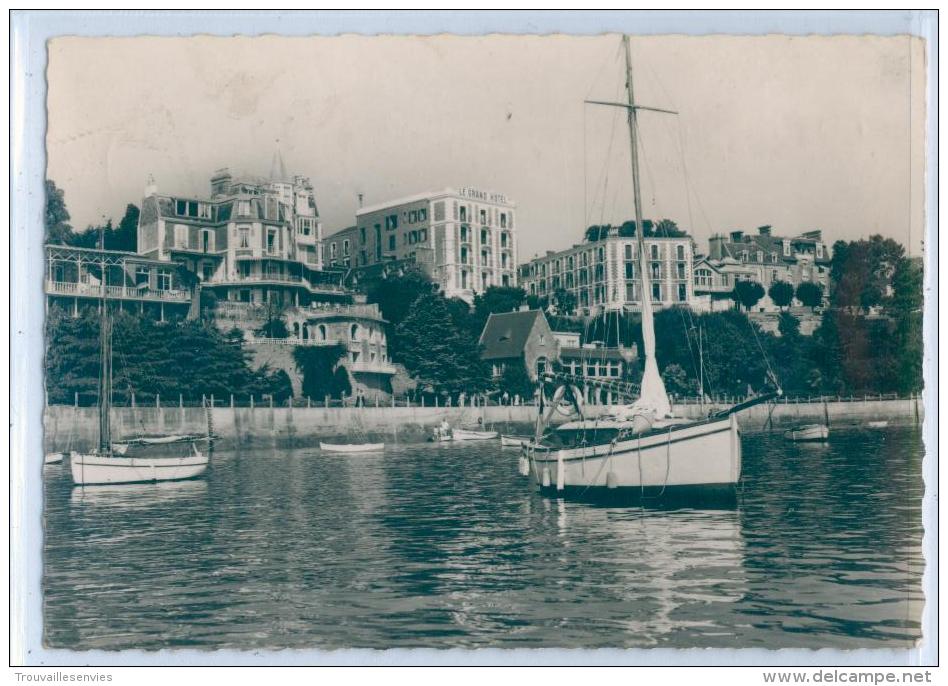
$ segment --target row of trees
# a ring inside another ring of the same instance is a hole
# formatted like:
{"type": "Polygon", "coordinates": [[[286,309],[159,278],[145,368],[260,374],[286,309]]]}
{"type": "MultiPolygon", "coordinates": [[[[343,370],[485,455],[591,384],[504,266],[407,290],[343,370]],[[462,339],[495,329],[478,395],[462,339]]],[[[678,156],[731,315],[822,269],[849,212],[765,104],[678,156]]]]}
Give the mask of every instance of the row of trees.
{"type": "MultiPolygon", "coordinates": [[[[794,297],[804,306],[814,308],[823,304],[823,286],[819,283],[806,281],[802,282],[795,288],[791,283],[783,281],[775,281],[766,292],[777,307],[786,308],[792,304],[794,297]]],[[[750,280],[741,280],[736,283],[730,297],[738,305],[749,311],[764,297],[765,291],[760,283],[750,280]]]]}
{"type": "Polygon", "coordinates": [[[121,220],[114,227],[112,218],[107,219],[101,227],[91,225],[81,232],[76,232],[69,222],[71,218],[65,204],[63,191],[57,187],[54,181],[46,180],[45,187],[46,193],[45,212],[46,242],[53,244],[89,248],[100,248],[100,236],[104,233],[104,249],[135,252],[137,248],[137,229],[140,211],[136,205],[129,203],[121,220]]]}
{"type": "MultiPolygon", "coordinates": [[[[275,400],[284,400],[292,394],[291,382],[285,371],[251,367],[251,353],[244,348],[243,334],[237,329],[224,334],[209,324],[194,320],[163,323],[118,310],[113,319],[112,351],[113,367],[113,396],[118,403],[127,402],[132,393],[143,400],[158,395],[168,398],[195,398],[207,394],[223,397],[230,395],[272,395],[275,400]]],[[[77,392],[83,404],[94,404],[98,395],[100,318],[96,308],[87,308],[77,318],[55,305],[49,309],[46,326],[46,384],[49,403],[72,403],[77,392]]]]}

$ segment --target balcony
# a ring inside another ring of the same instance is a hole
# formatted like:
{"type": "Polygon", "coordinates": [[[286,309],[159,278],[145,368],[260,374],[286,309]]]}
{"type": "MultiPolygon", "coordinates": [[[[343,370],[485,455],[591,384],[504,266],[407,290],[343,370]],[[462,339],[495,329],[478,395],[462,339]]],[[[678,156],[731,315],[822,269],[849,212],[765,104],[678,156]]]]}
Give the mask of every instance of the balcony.
{"type": "MultiPolygon", "coordinates": [[[[128,286],[106,286],[106,298],[117,300],[189,302],[191,297],[188,290],[171,289],[161,290],[128,286]]],[[[98,284],[46,280],[46,294],[51,295],[60,295],[78,297],[102,298],[102,287],[98,284]]]]}

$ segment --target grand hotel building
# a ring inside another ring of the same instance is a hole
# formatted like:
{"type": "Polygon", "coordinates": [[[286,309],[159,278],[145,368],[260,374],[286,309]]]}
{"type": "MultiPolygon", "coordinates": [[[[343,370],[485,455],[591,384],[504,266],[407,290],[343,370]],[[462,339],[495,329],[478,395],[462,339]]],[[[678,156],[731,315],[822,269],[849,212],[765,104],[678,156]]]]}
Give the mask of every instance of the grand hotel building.
{"type": "Polygon", "coordinates": [[[491,286],[517,286],[516,204],[503,194],[468,188],[446,188],[358,208],[355,224],[325,238],[324,260],[328,266],[343,266],[363,275],[383,269],[388,265],[415,263],[428,274],[448,297],[459,297],[471,301],[474,295],[491,286]]]}
{"type": "MultiPolygon", "coordinates": [[[[619,227],[611,227],[600,235],[561,251],[551,251],[522,265],[519,270],[520,285],[531,295],[542,298],[550,297],[561,288],[575,295],[577,312],[588,315],[603,309],[621,309],[636,310],[641,308],[641,280],[636,237],[620,235],[619,227]]],[[[645,237],[651,289],[651,299],[658,307],[691,304],[694,299],[693,273],[694,247],[690,236],[677,237],[645,237]]]]}

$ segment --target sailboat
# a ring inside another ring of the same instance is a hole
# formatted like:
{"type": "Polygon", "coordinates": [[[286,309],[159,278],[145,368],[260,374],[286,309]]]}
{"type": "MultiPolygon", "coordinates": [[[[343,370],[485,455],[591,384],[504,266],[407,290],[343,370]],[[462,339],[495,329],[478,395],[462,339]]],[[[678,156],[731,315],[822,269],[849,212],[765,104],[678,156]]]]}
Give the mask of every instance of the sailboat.
{"type": "Polygon", "coordinates": [[[543,492],[594,493],[614,489],[632,489],[641,497],[659,496],[701,490],[733,490],[741,475],[741,438],[737,415],[740,410],[774,398],[780,392],[764,394],[696,421],[674,416],[656,361],[654,319],[644,237],[639,175],[637,118],[638,110],[669,111],[637,105],[634,98],[629,38],[624,36],[627,103],[588,101],[592,104],[620,107],[626,110],[629,130],[637,245],[641,290],[641,309],[644,370],[639,397],[632,405],[614,406],[609,414],[593,419],[585,419],[576,380],[565,374],[555,375],[549,380],[562,382],[554,393],[547,416],[538,420],[536,438],[538,442],[556,407],[565,400],[573,402],[580,419],[562,424],[543,438],[543,445],[551,449],[547,452],[528,449],[528,462],[521,467],[543,492]]]}
{"type": "Polygon", "coordinates": [[[99,417],[99,443],[97,448],[87,453],[72,451],[70,455],[70,471],[75,485],[118,484],[171,481],[193,478],[205,473],[210,458],[196,447],[196,437],[173,437],[169,440],[149,443],[136,441],[134,445],[129,441],[113,444],[111,433],[112,358],[111,335],[111,318],[108,307],[106,284],[106,267],[103,259],[101,269],[102,289],[100,327],[100,369],[98,411],[99,417]]]}

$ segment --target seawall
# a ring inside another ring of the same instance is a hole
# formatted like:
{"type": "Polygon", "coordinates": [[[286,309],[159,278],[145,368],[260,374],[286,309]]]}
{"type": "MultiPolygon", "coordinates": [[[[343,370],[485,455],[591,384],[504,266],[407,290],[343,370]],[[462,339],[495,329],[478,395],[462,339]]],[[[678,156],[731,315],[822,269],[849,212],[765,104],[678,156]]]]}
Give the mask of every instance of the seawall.
{"type": "MultiPolygon", "coordinates": [[[[271,445],[285,447],[313,445],[320,439],[351,435],[411,442],[425,440],[432,429],[445,419],[453,426],[476,427],[480,417],[484,426],[505,432],[530,433],[537,413],[534,406],[489,406],[485,407],[371,407],[359,408],[217,407],[211,410],[214,433],[220,437],[220,447],[271,445]]],[[[113,408],[112,427],[113,437],[206,432],[205,409],[190,407],[113,408]]],[[[894,424],[910,424],[924,420],[921,398],[890,400],[857,400],[828,402],[825,407],[831,425],[855,425],[874,420],[887,420],[894,424]]],[[[46,450],[87,449],[97,441],[97,408],[62,406],[49,406],[44,417],[46,450]]],[[[740,424],[746,432],[785,427],[802,421],[823,419],[825,405],[819,401],[759,405],[739,413],[740,424]]],[[[677,405],[676,414],[697,418],[709,410],[695,405],[677,405]]],[[[593,417],[604,408],[592,406],[586,409],[593,417]]]]}

